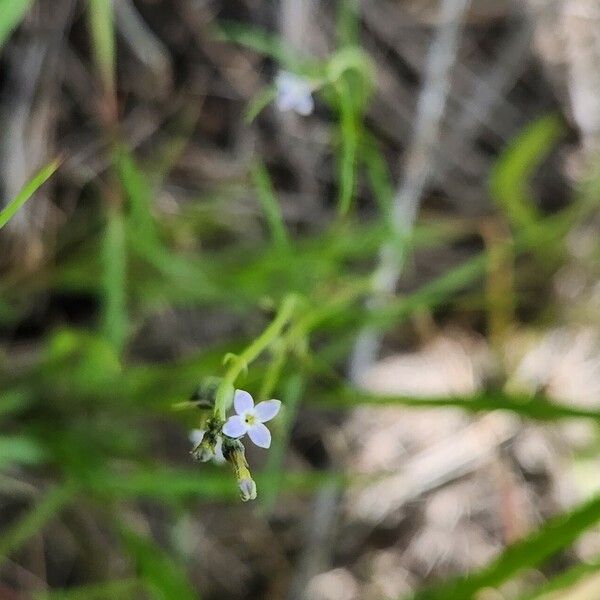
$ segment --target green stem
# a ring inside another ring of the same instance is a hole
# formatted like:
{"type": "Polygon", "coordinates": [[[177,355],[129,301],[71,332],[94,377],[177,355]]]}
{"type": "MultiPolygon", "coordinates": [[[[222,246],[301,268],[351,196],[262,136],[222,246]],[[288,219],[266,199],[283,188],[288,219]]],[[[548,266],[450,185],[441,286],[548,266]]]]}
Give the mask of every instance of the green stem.
{"type": "Polygon", "coordinates": [[[286,358],[287,348],[284,343],[278,343],[272,350],[272,359],[267,368],[260,391],[258,398],[260,401],[264,400],[268,400],[271,396],[276,386],[281,374],[286,358]]]}
{"type": "Polygon", "coordinates": [[[289,323],[298,301],[296,294],[290,294],[284,298],[278,313],[274,319],[258,338],[253,341],[239,356],[233,358],[232,363],[222,380],[217,391],[214,415],[224,421],[228,410],[232,404],[234,387],[237,377],[267,348],[279,337],[284,327],[289,323]]]}
{"type": "Polygon", "coordinates": [[[329,83],[335,83],[341,78],[345,71],[353,70],[359,73],[366,81],[370,81],[373,72],[371,64],[364,52],[357,48],[353,47],[348,47],[338,51],[332,58],[327,66],[327,71],[326,76],[329,83]]]}

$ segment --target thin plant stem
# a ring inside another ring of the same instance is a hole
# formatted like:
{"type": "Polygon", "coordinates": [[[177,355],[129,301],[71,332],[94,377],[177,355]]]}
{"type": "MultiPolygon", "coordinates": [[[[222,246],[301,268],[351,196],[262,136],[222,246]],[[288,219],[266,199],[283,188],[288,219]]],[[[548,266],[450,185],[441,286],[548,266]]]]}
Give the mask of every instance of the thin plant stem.
{"type": "Polygon", "coordinates": [[[238,356],[227,355],[226,360],[231,360],[231,365],[226,372],[217,391],[214,414],[221,420],[225,420],[226,414],[232,403],[234,386],[238,377],[266,349],[279,338],[283,329],[289,322],[298,303],[298,298],[294,293],[285,297],[276,316],[263,332],[238,356]]]}

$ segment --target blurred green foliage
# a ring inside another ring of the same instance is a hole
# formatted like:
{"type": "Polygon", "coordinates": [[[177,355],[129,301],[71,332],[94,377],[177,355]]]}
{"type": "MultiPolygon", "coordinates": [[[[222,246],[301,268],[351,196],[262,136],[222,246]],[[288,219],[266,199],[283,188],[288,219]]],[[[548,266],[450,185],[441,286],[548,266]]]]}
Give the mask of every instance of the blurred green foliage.
{"type": "Polygon", "coordinates": [[[25,16],[32,3],[33,0],[0,0],[0,47],[2,47],[12,32],[19,24],[25,16]]]}
{"type": "MultiPolygon", "coordinates": [[[[271,510],[280,493],[300,493],[332,480],[344,485],[344,478],[335,473],[291,473],[281,470],[294,416],[305,402],[328,409],[397,404],[415,407],[458,407],[470,412],[508,410],[526,419],[555,420],[576,417],[600,421],[600,412],[552,403],[542,397],[517,397],[499,389],[464,398],[415,398],[377,397],[352,389],[338,373],[359,329],[369,324],[385,331],[423,310],[460,308],[467,298],[477,298],[472,310],[486,311],[480,288],[490,256],[486,250],[375,311],[364,307],[370,288],[370,269],[382,244],[393,242],[388,224],[393,192],[385,161],[363,123],[371,77],[369,64],[358,46],[351,15],[340,12],[339,51],[326,62],[298,60],[279,40],[235,24],[223,25],[219,37],[245,45],[276,60],[284,68],[319,80],[321,98],[331,109],[336,132],[333,140],[338,166],[338,202],[341,219],[302,238],[289,235],[266,167],[258,161],[247,178],[264,216],[266,236],[258,240],[223,222],[216,226],[209,212],[190,205],[179,215],[157,215],[153,205],[155,174],[137,162],[124,141],[114,143],[110,175],[94,187],[103,207],[55,264],[45,265],[43,273],[0,284],[0,323],[6,327],[26,314],[34,297],[49,293],[78,293],[97,299],[98,322],[83,329],[65,328],[48,332],[41,350],[24,364],[13,364],[8,348],[0,365],[0,472],[4,489],[18,489],[20,473],[29,472],[38,489],[27,509],[0,537],[0,555],[7,558],[69,504],[83,501],[108,523],[115,520],[122,502],[145,498],[183,509],[191,499],[235,501],[237,494],[231,479],[216,467],[174,466],[153,449],[155,421],[178,423],[186,453],[186,429],[194,426],[193,412],[174,412],[171,405],[186,398],[202,377],[221,373],[224,353],[237,351],[261,331],[267,320],[262,305],[268,312],[292,292],[302,299],[280,347],[253,365],[244,385],[265,395],[275,393],[286,403],[286,414],[264,471],[257,476],[265,512],[271,510]],[[244,317],[244,337],[225,339],[219,345],[163,365],[132,360],[128,349],[146,320],[168,306],[214,309],[244,317]],[[352,212],[352,202],[357,179],[362,171],[380,212],[367,224],[352,212]],[[231,243],[188,248],[177,243],[182,230],[197,238],[214,228],[231,243]],[[310,343],[316,333],[320,343],[310,343]]],[[[490,192],[514,230],[501,249],[512,256],[558,247],[566,231],[586,215],[598,200],[583,192],[564,212],[545,217],[535,208],[528,184],[534,171],[559,138],[563,127],[553,115],[532,123],[501,156],[491,177],[490,192]]],[[[512,547],[479,573],[415,594],[417,599],[470,598],[484,586],[497,586],[524,569],[539,565],[600,519],[600,501],[595,498],[550,522],[512,547]]],[[[131,597],[132,590],[143,589],[152,599],[177,600],[196,597],[180,565],[151,539],[118,522],[111,525],[131,563],[133,579],[38,595],[39,599],[131,597]]],[[[98,69],[108,93],[114,88],[114,35],[109,2],[94,0],[88,4],[91,38],[98,69]]],[[[466,233],[461,223],[422,221],[410,235],[411,248],[448,245],[466,233]]],[[[55,161],[34,177],[0,215],[1,227],[58,167],[55,161]]],[[[29,3],[0,1],[0,44],[23,16],[29,3]]],[[[253,117],[274,97],[269,88],[250,111],[253,117]]],[[[226,195],[215,200],[214,211],[226,210],[226,195]]]]}

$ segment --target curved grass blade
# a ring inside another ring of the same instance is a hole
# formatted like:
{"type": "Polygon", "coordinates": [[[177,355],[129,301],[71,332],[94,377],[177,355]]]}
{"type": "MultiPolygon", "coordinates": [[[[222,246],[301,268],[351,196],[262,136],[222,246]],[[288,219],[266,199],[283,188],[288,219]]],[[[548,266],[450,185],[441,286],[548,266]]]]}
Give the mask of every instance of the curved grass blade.
{"type": "MultiPolygon", "coordinates": [[[[58,168],[60,164],[60,159],[55,159],[43,168],[27,182],[15,197],[9,201],[6,207],[0,211],[0,230],[9,221],[24,204],[54,173],[58,168]]],[[[0,11],[1,14],[1,6],[0,11]]]]}
{"type": "MultiPolygon", "coordinates": [[[[559,600],[559,598],[570,598],[570,596],[560,596],[557,594],[571,591],[573,587],[583,583],[590,577],[597,577],[600,572],[600,562],[596,562],[590,563],[576,564],[565,571],[553,577],[543,584],[538,589],[519,598],[519,600],[559,600]]],[[[583,596],[576,596],[581,599],[583,596]]]]}
{"type": "Polygon", "coordinates": [[[129,555],[134,560],[140,579],[150,598],[154,600],[197,600],[197,596],[187,579],[185,573],[180,564],[174,561],[169,554],[152,541],[140,535],[125,527],[121,527],[120,532],[124,545],[129,555]]]}
{"type": "Polygon", "coordinates": [[[288,246],[289,242],[281,210],[273,189],[269,175],[263,163],[257,162],[252,169],[252,180],[268,226],[274,246],[281,248],[288,246]]]}
{"type": "Polygon", "coordinates": [[[0,539],[0,565],[6,560],[11,553],[16,551],[30,538],[34,535],[55,515],[65,506],[72,497],[72,490],[66,486],[62,486],[53,488],[47,492],[45,497],[36,505],[20,520],[9,529],[0,539]]]}
{"type": "Polygon", "coordinates": [[[409,600],[445,600],[452,599],[469,600],[484,588],[494,588],[509,580],[524,569],[536,567],[544,561],[571,544],[586,530],[600,521],[600,495],[597,495],[566,513],[550,520],[539,529],[524,539],[510,546],[495,560],[488,566],[481,570],[465,577],[448,583],[426,589],[411,596],[409,600]]]}
{"type": "Polygon", "coordinates": [[[491,196],[505,211],[510,222],[519,228],[531,228],[539,220],[540,215],[535,206],[529,187],[529,181],[534,172],[556,143],[564,133],[564,126],[562,120],[556,115],[552,114],[541,118],[528,125],[508,146],[496,163],[491,173],[489,186],[491,196]]]}
{"type": "Polygon", "coordinates": [[[274,86],[267,86],[258,93],[250,102],[244,113],[244,121],[249,124],[253,122],[263,109],[275,100],[277,93],[274,86]]]}

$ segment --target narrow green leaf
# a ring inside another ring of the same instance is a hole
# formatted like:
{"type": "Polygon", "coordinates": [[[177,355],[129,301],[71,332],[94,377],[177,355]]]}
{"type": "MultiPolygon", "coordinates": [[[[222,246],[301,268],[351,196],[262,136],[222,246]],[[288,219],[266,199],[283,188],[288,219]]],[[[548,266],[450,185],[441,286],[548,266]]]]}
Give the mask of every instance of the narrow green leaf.
{"type": "Polygon", "coordinates": [[[246,123],[252,123],[254,120],[263,109],[275,99],[277,93],[274,86],[268,86],[259,92],[250,102],[244,114],[244,119],[246,123]]]}
{"type": "Polygon", "coordinates": [[[437,306],[449,301],[452,295],[472,284],[482,277],[485,271],[487,260],[487,254],[483,253],[468,260],[424,285],[413,293],[407,296],[396,299],[377,311],[373,311],[368,318],[374,327],[384,327],[422,309],[437,306]]]}
{"type": "Polygon", "coordinates": [[[143,239],[146,245],[159,245],[159,240],[156,225],[152,212],[152,191],[148,182],[148,177],[138,166],[130,151],[124,146],[117,146],[114,155],[114,164],[119,177],[120,183],[127,200],[127,218],[126,223],[128,230],[135,234],[136,239],[143,239]]]}
{"type": "MultiPolygon", "coordinates": [[[[595,576],[600,570],[600,562],[589,563],[577,564],[569,568],[565,571],[553,577],[544,583],[534,591],[525,595],[520,597],[519,600],[547,600],[549,595],[552,595],[553,600],[557,598],[555,593],[572,587],[585,580],[590,575],[595,576]]],[[[566,600],[571,597],[566,595],[562,597],[566,600]]],[[[579,600],[583,597],[579,596],[579,600]]]]}
{"type": "Polygon", "coordinates": [[[102,265],[103,269],[102,286],[102,299],[101,328],[106,338],[118,349],[122,348],[126,335],[127,320],[126,303],[126,249],[123,217],[119,209],[113,208],[108,211],[108,218],[102,245],[102,265]]]}
{"type": "Polygon", "coordinates": [[[422,398],[402,396],[382,395],[376,395],[349,388],[342,387],[326,395],[321,395],[312,402],[314,405],[330,408],[350,408],[358,405],[379,406],[383,407],[392,405],[416,407],[421,409],[436,408],[458,408],[473,413],[501,410],[510,411],[523,417],[541,421],[552,421],[562,419],[584,419],[600,422],[600,411],[551,402],[543,398],[510,395],[500,391],[482,392],[471,396],[455,397],[426,397],[422,398]]]}
{"type": "Polygon", "coordinates": [[[356,0],[337,0],[336,31],[337,43],[338,47],[353,46],[359,45],[359,27],[360,25],[359,14],[356,0]]]}
{"type": "Polygon", "coordinates": [[[268,172],[262,163],[258,162],[254,166],[252,170],[252,177],[257,196],[262,208],[271,236],[274,245],[280,247],[287,246],[289,242],[283,218],[281,212],[279,204],[274,192],[268,172]]]}
{"type": "Polygon", "coordinates": [[[151,598],[155,600],[197,600],[198,597],[187,580],[185,573],[179,564],[174,561],[165,551],[152,541],[126,528],[121,528],[121,536],[128,553],[135,562],[137,572],[151,598]]]}
{"type": "MultiPolygon", "coordinates": [[[[0,229],[4,226],[33,194],[39,189],[41,185],[49,179],[59,167],[60,163],[60,159],[56,159],[44,167],[33,177],[26,183],[17,195],[13,199],[9,201],[6,207],[0,211],[0,229]]],[[[0,5],[0,15],[2,9],[0,5]]]]}
{"type": "Polygon", "coordinates": [[[92,49],[97,67],[101,76],[106,92],[112,95],[115,89],[115,69],[116,65],[115,40],[112,0],[88,0],[88,9],[87,13],[92,45],[92,49]]]}
{"type": "Polygon", "coordinates": [[[600,521],[600,496],[596,496],[580,505],[571,511],[550,520],[539,529],[524,539],[510,546],[495,560],[487,567],[466,577],[418,592],[412,596],[410,600],[442,600],[455,599],[468,600],[474,597],[477,592],[487,587],[495,588],[515,576],[522,570],[535,567],[572,543],[586,530],[600,521]]]}
{"type": "Polygon", "coordinates": [[[339,163],[339,192],[338,207],[340,214],[345,215],[350,208],[354,192],[355,180],[355,168],[358,143],[358,124],[354,100],[351,94],[350,85],[344,76],[338,80],[340,121],[339,128],[341,140],[339,163]]]}
{"type": "Polygon", "coordinates": [[[141,469],[121,475],[109,472],[98,472],[91,483],[98,488],[98,493],[105,493],[117,498],[154,498],[165,502],[194,497],[198,498],[215,499],[237,498],[237,491],[234,480],[229,478],[222,472],[175,469],[159,468],[152,469],[141,469]]]}
{"type": "Polygon", "coordinates": [[[370,138],[363,134],[359,150],[359,158],[364,164],[369,184],[379,208],[383,215],[388,216],[390,212],[394,192],[387,164],[383,156],[377,146],[376,140],[370,138]]]}
{"type": "Polygon", "coordinates": [[[0,565],[4,562],[10,554],[16,551],[29,539],[34,535],[52,518],[63,508],[72,497],[72,491],[67,487],[54,487],[46,493],[40,502],[30,509],[26,515],[9,529],[0,539],[0,565]]]}
{"type": "Polygon", "coordinates": [[[557,116],[553,114],[543,117],[529,124],[507,147],[497,161],[491,173],[489,186],[491,197],[505,210],[508,220],[518,228],[531,228],[539,220],[540,216],[529,188],[529,181],[537,168],[564,133],[564,126],[562,120],[557,116]]]}
{"type": "Polygon", "coordinates": [[[233,21],[221,21],[215,31],[215,37],[220,40],[239,44],[266,56],[273,58],[279,63],[290,70],[295,71],[299,68],[300,61],[293,51],[283,43],[278,38],[258,29],[250,27],[246,24],[233,21]]]}

